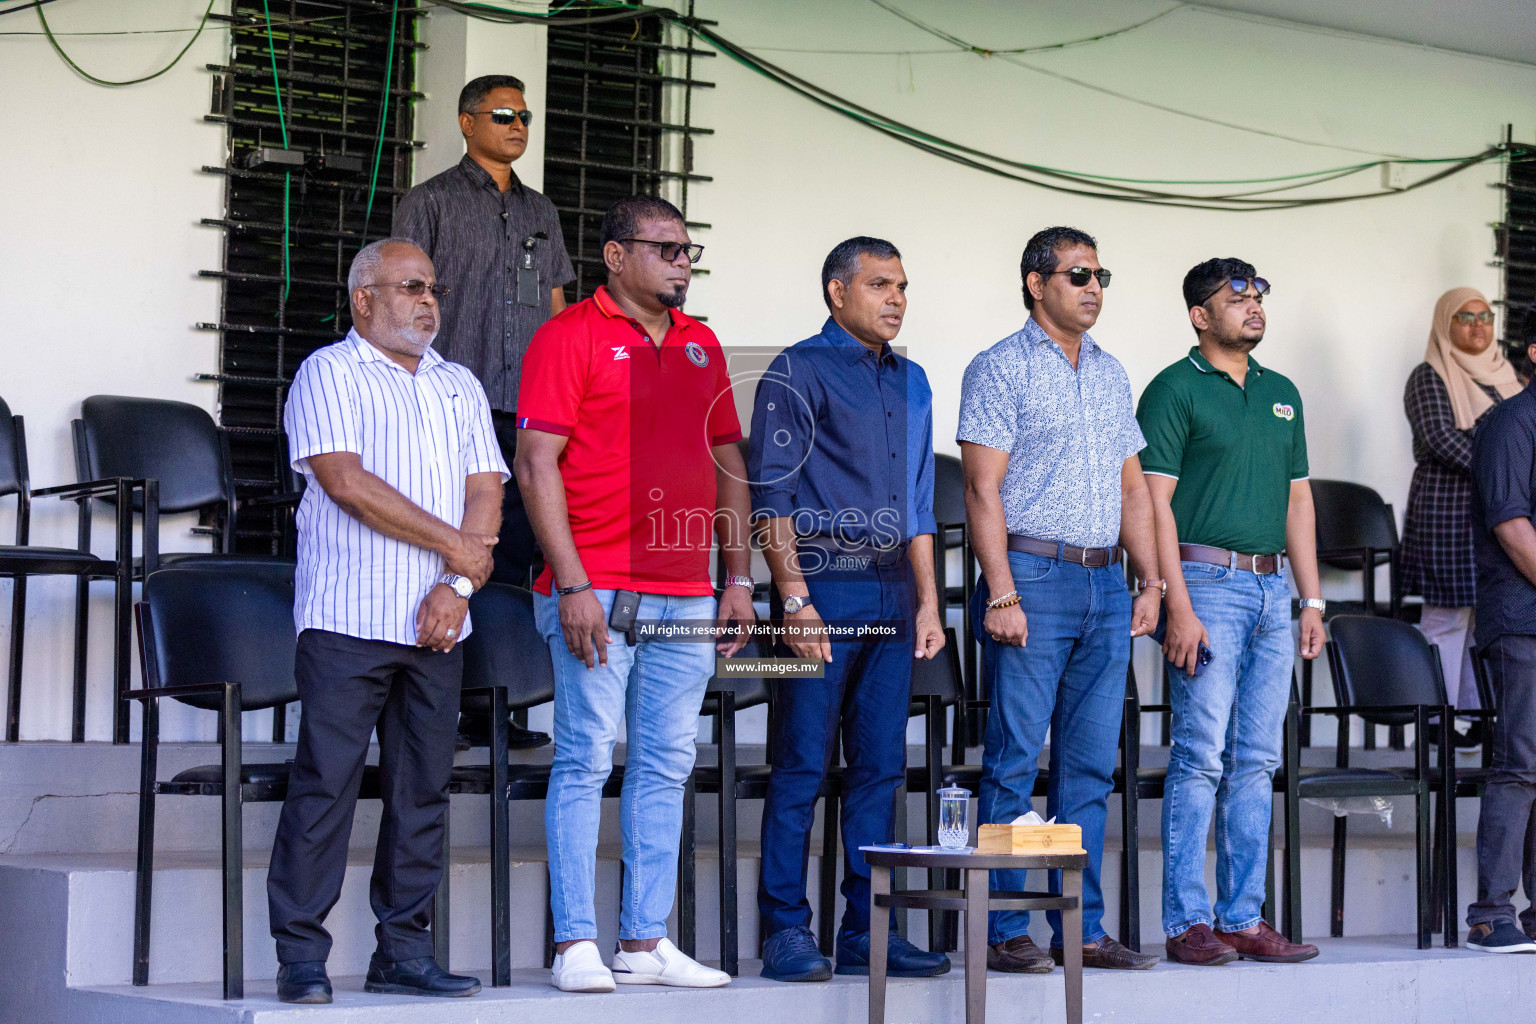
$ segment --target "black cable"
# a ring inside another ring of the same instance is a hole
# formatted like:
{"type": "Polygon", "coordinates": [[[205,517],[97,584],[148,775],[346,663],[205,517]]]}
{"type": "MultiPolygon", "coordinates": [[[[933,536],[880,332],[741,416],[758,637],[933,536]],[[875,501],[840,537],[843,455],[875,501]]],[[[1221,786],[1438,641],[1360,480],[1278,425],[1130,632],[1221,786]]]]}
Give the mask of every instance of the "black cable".
{"type": "Polygon", "coordinates": [[[54,0],[31,0],[31,2],[23,3],[17,6],[0,10],[0,16],[16,13],[25,10],[40,7],[48,3],[54,2],[54,0]]]}
{"type": "Polygon", "coordinates": [[[1326,197],[1305,197],[1286,199],[1252,198],[1264,193],[1317,184],[1389,161],[1380,161],[1272,189],[1222,195],[1189,195],[1128,186],[1000,157],[937,137],[863,107],[788,72],[751,53],[703,25],[673,15],[675,19],[737,61],[822,107],[924,152],[1001,177],[1064,193],[1154,205],[1220,210],[1251,211],[1290,209],[1392,195],[1429,185],[1504,153],[1503,147],[1494,147],[1454,162],[1448,167],[1404,188],[1326,197]],[[1026,175],[1005,170],[994,163],[1029,171],[1026,175]],[[1057,183],[1065,181],[1077,187],[1057,183]]]}

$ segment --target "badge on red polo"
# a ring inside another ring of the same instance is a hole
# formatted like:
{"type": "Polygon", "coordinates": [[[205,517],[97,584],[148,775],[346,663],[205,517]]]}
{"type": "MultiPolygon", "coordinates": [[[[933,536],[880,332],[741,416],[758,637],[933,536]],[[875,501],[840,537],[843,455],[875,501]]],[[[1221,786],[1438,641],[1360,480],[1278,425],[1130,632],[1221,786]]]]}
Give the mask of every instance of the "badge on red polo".
{"type": "Polygon", "coordinates": [[[690,341],[685,345],[685,353],[688,359],[696,366],[700,368],[708,367],[709,362],[709,355],[702,346],[696,342],[690,341]]]}

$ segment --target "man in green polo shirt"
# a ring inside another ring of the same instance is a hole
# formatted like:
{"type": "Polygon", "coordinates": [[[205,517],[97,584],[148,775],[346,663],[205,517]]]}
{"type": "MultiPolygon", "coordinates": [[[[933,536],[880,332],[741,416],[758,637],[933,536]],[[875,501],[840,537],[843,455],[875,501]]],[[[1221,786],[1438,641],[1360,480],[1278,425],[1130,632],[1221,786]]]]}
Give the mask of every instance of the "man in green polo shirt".
{"type": "Polygon", "coordinates": [[[1137,416],[1148,445],[1140,454],[1154,504],[1159,560],[1164,569],[1169,695],[1173,710],[1172,741],[1163,807],[1164,921],[1169,959],[1192,965],[1221,965],[1240,958],[1269,962],[1296,962],[1317,956],[1318,947],[1290,943],[1262,919],[1274,770],[1279,766],[1294,654],[1290,629],[1291,571],[1301,595],[1300,655],[1314,659],[1323,649],[1322,614],[1301,397],[1291,381],[1248,356],[1265,334],[1264,296],[1270,287],[1251,264],[1235,259],[1212,259],[1188,271],[1182,290],[1199,345],[1153,380],[1142,396],[1137,416]],[[1205,884],[1206,841],[1215,813],[1218,892],[1214,913],[1205,884]]]}

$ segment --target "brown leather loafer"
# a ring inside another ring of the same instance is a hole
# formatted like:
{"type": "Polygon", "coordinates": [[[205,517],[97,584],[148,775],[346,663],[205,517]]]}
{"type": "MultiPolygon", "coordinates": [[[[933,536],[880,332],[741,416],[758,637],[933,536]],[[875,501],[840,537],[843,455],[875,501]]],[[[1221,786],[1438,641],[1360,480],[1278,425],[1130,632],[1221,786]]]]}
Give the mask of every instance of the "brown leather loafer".
{"type": "Polygon", "coordinates": [[[1192,966],[1216,966],[1228,964],[1240,956],[1236,949],[1219,938],[1208,925],[1201,923],[1191,926],[1178,936],[1168,938],[1166,945],[1167,956],[1171,961],[1192,966]]]}
{"type": "MultiPolygon", "coordinates": [[[[1134,952],[1107,935],[1099,940],[1097,946],[1083,948],[1083,967],[1122,970],[1146,970],[1154,966],[1159,958],[1154,954],[1134,952]]],[[[1063,949],[1052,947],[1050,954],[1053,962],[1059,965],[1064,963],[1063,949]]]]}
{"type": "Polygon", "coordinates": [[[1309,960],[1319,955],[1319,947],[1309,944],[1299,944],[1290,942],[1266,922],[1260,921],[1257,932],[1250,934],[1217,931],[1213,934],[1221,941],[1233,948],[1242,959],[1271,963],[1294,963],[1309,960]]]}
{"type": "Polygon", "coordinates": [[[987,954],[987,969],[1009,973],[1048,974],[1053,970],[1053,959],[1037,946],[1028,935],[1021,935],[989,947],[987,954]]]}

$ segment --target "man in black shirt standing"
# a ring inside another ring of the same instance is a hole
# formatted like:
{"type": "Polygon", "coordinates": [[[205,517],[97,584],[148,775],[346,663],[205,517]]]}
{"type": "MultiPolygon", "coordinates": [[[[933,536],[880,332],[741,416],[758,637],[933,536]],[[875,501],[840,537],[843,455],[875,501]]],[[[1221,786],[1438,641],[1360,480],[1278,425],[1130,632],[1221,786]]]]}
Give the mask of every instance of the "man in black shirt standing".
{"type": "MultiPolygon", "coordinates": [[[[1483,795],[1477,835],[1478,893],[1468,912],[1469,947],[1499,953],[1536,953],[1536,908],[1528,908],[1517,918],[1511,898],[1522,881],[1528,898],[1536,894],[1536,829],[1531,826],[1536,810],[1536,525],[1536,386],[1536,382],[1498,405],[1478,423],[1473,443],[1473,515],[1477,572],[1476,641],[1488,661],[1498,714],[1493,727],[1491,772],[1483,795]]],[[[1536,357],[1536,309],[1525,314],[1524,340],[1528,356],[1536,357]]]]}
{"type": "MultiPolygon", "coordinates": [[[[459,94],[458,118],[467,153],[455,166],[412,188],[400,201],[392,234],[415,241],[431,258],[440,284],[449,289],[441,305],[442,321],[435,348],[446,359],[469,367],[485,387],[503,456],[511,466],[516,446],[515,411],[523,356],[536,329],[566,306],[563,286],[575,278],[553,202],[518,179],[511,166],[526,151],[532,116],[525,103],[523,82],[509,75],[486,75],[470,81],[459,94]]],[[[492,580],[528,586],[536,542],[515,477],[505,484],[502,523],[492,580]]],[[[515,748],[547,744],[549,736],[513,727],[510,740],[515,748]]],[[[460,730],[473,738],[488,736],[488,723],[465,718],[460,730]]]]}

